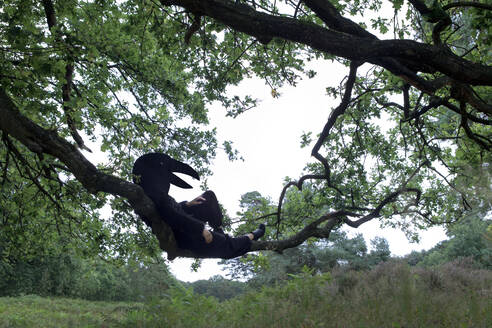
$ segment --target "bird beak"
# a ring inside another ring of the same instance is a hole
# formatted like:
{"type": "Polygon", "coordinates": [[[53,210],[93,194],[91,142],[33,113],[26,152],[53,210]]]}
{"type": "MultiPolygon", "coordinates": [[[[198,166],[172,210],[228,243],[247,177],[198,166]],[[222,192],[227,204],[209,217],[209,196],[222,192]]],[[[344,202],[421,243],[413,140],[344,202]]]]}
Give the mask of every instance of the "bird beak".
{"type": "Polygon", "coordinates": [[[182,173],[190,176],[198,180],[200,179],[198,173],[190,166],[186,164],[173,159],[169,158],[168,162],[169,176],[169,182],[172,184],[181,188],[189,189],[193,187],[180,178],[172,173],[173,172],[182,173]]]}

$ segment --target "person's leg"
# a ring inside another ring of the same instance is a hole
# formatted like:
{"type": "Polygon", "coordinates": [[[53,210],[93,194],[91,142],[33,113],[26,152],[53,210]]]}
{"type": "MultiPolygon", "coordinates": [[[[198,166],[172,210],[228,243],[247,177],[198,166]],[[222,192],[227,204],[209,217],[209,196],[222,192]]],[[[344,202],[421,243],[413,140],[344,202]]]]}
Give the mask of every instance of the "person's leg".
{"type": "Polygon", "coordinates": [[[205,200],[200,203],[192,205],[188,205],[185,203],[182,204],[183,209],[188,213],[192,215],[196,218],[204,222],[208,222],[215,232],[223,233],[221,226],[222,226],[223,215],[217,200],[216,196],[213,191],[209,190],[198,196],[205,200]]]}
{"type": "Polygon", "coordinates": [[[246,235],[238,237],[232,237],[226,234],[212,232],[213,239],[211,243],[206,243],[203,238],[194,238],[189,235],[175,235],[178,242],[178,247],[188,249],[200,257],[211,258],[222,258],[227,259],[237,257],[245,254],[250,251],[252,242],[252,240],[256,240],[265,234],[265,224],[260,224],[259,228],[252,232],[246,235]]]}
{"type": "Polygon", "coordinates": [[[178,247],[189,250],[199,257],[208,258],[221,258],[228,259],[243,255],[250,251],[252,240],[247,236],[243,236],[235,238],[231,237],[228,235],[220,233],[212,232],[213,238],[212,242],[208,243],[205,242],[204,238],[195,238],[189,235],[179,234],[174,234],[178,243],[178,247]]]}
{"type": "Polygon", "coordinates": [[[263,224],[260,224],[258,228],[254,231],[246,235],[252,240],[257,240],[262,237],[265,233],[266,227],[266,225],[262,223],[263,224]]]}
{"type": "MultiPolygon", "coordinates": [[[[187,214],[177,202],[164,191],[163,186],[165,186],[167,180],[161,176],[141,175],[138,183],[144,190],[145,194],[153,201],[158,213],[165,222],[174,230],[186,231],[190,233],[201,235],[204,227],[204,223],[196,219],[193,215],[187,214]]],[[[148,225],[151,226],[149,219],[142,216],[142,220],[148,225]]]]}

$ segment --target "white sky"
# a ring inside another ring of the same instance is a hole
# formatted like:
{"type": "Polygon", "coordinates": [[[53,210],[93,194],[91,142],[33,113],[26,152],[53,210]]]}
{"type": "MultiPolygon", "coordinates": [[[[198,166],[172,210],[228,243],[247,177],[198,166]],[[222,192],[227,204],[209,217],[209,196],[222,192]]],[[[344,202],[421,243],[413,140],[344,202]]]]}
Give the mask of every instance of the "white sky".
{"type": "MultiPolygon", "coordinates": [[[[252,191],[256,191],[277,201],[283,186],[283,181],[286,176],[296,179],[302,175],[302,171],[306,164],[314,159],[310,156],[311,147],[300,149],[300,137],[304,132],[313,131],[313,138],[321,131],[332,108],[338,105],[339,100],[331,100],[326,96],[325,87],[338,85],[349,69],[334,63],[326,66],[325,70],[317,68],[318,74],[316,78],[301,81],[296,88],[286,86],[280,90],[282,97],[273,99],[270,88],[261,81],[249,80],[230,91],[244,90],[261,101],[258,106],[234,119],[225,117],[225,110],[218,105],[213,107],[210,112],[211,125],[217,127],[219,144],[224,140],[232,140],[245,161],[230,162],[224,153],[220,150],[211,168],[214,175],[208,179],[208,188],[213,190],[230,215],[234,217],[239,208],[239,201],[242,194],[252,191]]],[[[350,231],[363,234],[368,245],[370,240],[376,236],[383,236],[388,240],[392,255],[405,255],[414,250],[429,249],[446,237],[442,228],[435,228],[421,233],[421,241],[417,244],[409,244],[403,232],[393,229],[379,229],[379,221],[372,221],[350,231]]],[[[171,272],[179,279],[185,281],[205,279],[217,274],[225,275],[215,260],[204,260],[198,272],[191,272],[192,259],[177,259],[170,263],[171,272]]],[[[195,189],[185,190],[171,187],[170,193],[179,201],[193,198],[200,193],[199,183],[185,178],[195,189]]]]}

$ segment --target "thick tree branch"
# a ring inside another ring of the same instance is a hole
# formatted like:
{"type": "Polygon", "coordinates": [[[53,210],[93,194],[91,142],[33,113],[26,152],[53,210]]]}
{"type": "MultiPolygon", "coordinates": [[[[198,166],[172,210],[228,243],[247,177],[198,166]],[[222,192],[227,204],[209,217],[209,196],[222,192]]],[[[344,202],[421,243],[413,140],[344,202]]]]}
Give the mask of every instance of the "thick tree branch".
{"type": "Polygon", "coordinates": [[[424,2],[420,0],[408,0],[414,7],[422,16],[426,17],[426,20],[432,23],[437,23],[434,27],[432,33],[432,38],[435,45],[443,45],[440,37],[441,32],[452,23],[451,19],[447,13],[440,6],[438,2],[436,1],[433,3],[431,8],[428,8],[424,2]]]}
{"type": "Polygon", "coordinates": [[[353,35],[373,39],[377,39],[377,37],[364,29],[358,24],[342,16],[336,8],[330,1],[322,0],[304,0],[303,2],[331,29],[353,35]]]}
{"type": "MultiPolygon", "coordinates": [[[[181,6],[192,12],[200,12],[219,21],[235,30],[243,32],[262,40],[270,40],[275,37],[306,45],[314,49],[330,54],[348,59],[372,63],[383,67],[389,70],[394,74],[400,76],[405,73],[388,63],[384,64],[380,62],[381,58],[390,57],[394,59],[404,59],[410,61],[417,67],[423,63],[461,82],[479,85],[492,85],[492,67],[471,62],[457,56],[448,50],[438,46],[424,44],[409,40],[378,40],[355,36],[330,30],[314,24],[304,22],[291,18],[271,15],[256,11],[251,7],[231,1],[219,0],[161,0],[162,5],[176,5],[181,6]]],[[[431,93],[435,91],[432,87],[423,80],[416,81],[413,77],[404,75],[412,85],[431,93]]]]}
{"type": "Polygon", "coordinates": [[[425,2],[424,2],[420,0],[408,0],[418,12],[422,15],[427,15],[431,13],[431,10],[426,6],[425,2]]]}
{"type": "Polygon", "coordinates": [[[191,24],[186,32],[185,37],[184,36],[185,43],[189,45],[191,37],[192,37],[194,33],[195,33],[200,29],[201,23],[201,17],[199,14],[195,14],[193,19],[192,24],[191,24]]]}
{"type": "MultiPolygon", "coordinates": [[[[156,211],[153,203],[145,194],[140,186],[114,176],[103,173],[87,160],[78,149],[52,131],[45,130],[21,114],[4,89],[0,89],[0,130],[16,139],[35,153],[48,154],[60,160],[83,186],[91,193],[104,192],[125,198],[138,215],[145,216],[151,221],[152,231],[159,241],[160,248],[168,253],[168,258],[172,260],[176,257],[197,257],[189,251],[176,248],[176,243],[171,229],[161,219],[156,211]]],[[[297,246],[305,240],[311,237],[328,237],[331,230],[341,219],[342,215],[350,215],[350,212],[335,212],[324,216],[307,226],[294,236],[285,240],[275,241],[255,241],[252,245],[252,251],[261,249],[278,250],[297,246]],[[329,219],[326,225],[320,228],[318,226],[329,219]]]]}
{"type": "Polygon", "coordinates": [[[91,193],[103,192],[126,198],[137,214],[147,217],[152,223],[152,230],[158,239],[161,248],[167,252],[170,259],[180,256],[194,257],[187,251],[177,249],[172,230],[160,218],[156,211],[153,203],[144,193],[141,187],[117,177],[103,173],[87,160],[78,149],[52,131],[45,130],[21,114],[4,89],[0,89],[0,130],[16,139],[32,151],[36,153],[43,153],[51,155],[64,163],[77,180],[91,193]]]}
{"type": "Polygon", "coordinates": [[[457,2],[448,3],[442,7],[443,10],[447,10],[452,8],[463,7],[473,7],[488,10],[492,10],[492,5],[478,2],[459,1],[457,2]]]}
{"type": "MultiPolygon", "coordinates": [[[[328,1],[322,0],[305,0],[304,2],[330,29],[355,36],[369,39],[378,40],[376,36],[369,32],[353,21],[342,16],[338,11],[335,6],[328,1]]],[[[400,72],[396,75],[402,75],[413,84],[425,86],[427,82],[418,77],[415,72],[419,70],[430,73],[435,72],[435,69],[424,65],[426,63],[421,63],[417,66],[409,61],[403,60],[396,60],[392,58],[385,57],[377,58],[375,63],[394,72],[400,72]]]]}

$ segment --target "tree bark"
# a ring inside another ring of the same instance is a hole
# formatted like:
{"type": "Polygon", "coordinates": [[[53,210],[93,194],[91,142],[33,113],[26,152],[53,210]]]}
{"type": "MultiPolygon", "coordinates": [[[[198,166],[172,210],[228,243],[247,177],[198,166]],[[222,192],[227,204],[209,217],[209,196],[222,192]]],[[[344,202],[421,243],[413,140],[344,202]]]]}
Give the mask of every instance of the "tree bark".
{"type": "Polygon", "coordinates": [[[4,89],[0,89],[0,130],[19,141],[33,152],[39,154],[48,154],[60,160],[83,186],[92,194],[103,192],[126,198],[136,213],[150,219],[152,223],[152,230],[158,239],[161,249],[165,250],[171,259],[184,254],[189,256],[188,252],[177,249],[172,230],[160,218],[151,200],[146,196],[141,187],[117,177],[103,173],[96,168],[76,147],[59,136],[56,132],[44,129],[21,114],[4,89]]]}
{"type": "MultiPolygon", "coordinates": [[[[492,85],[492,67],[471,62],[453,54],[448,50],[440,46],[425,44],[409,40],[379,40],[372,37],[358,36],[332,30],[307,22],[303,22],[293,18],[276,16],[257,11],[246,5],[224,0],[161,0],[162,5],[175,5],[183,7],[189,11],[213,18],[235,30],[245,33],[254,37],[265,43],[275,37],[306,45],[316,50],[351,60],[366,62],[382,66],[396,75],[406,74],[393,65],[391,61],[381,62],[382,58],[402,59],[412,63],[414,67],[424,71],[429,66],[457,81],[473,85],[492,85]]],[[[423,90],[431,93],[436,90],[423,90]]],[[[365,34],[359,31],[359,35],[365,34]]]]}

